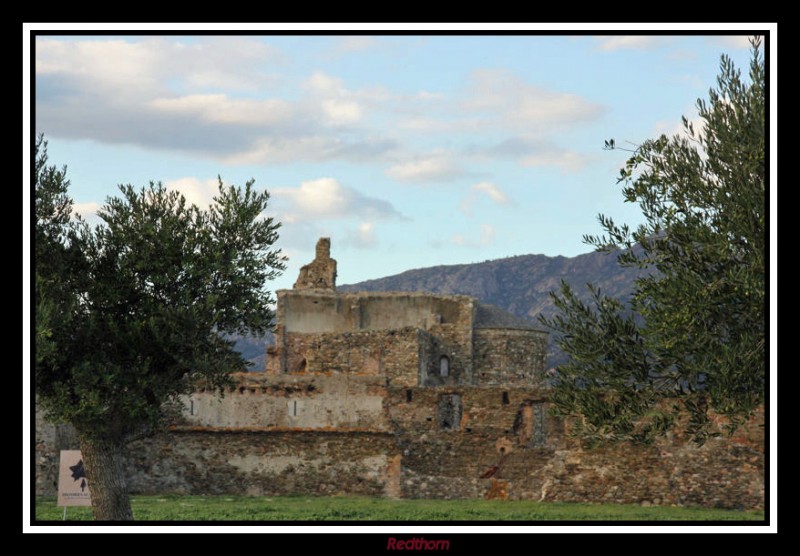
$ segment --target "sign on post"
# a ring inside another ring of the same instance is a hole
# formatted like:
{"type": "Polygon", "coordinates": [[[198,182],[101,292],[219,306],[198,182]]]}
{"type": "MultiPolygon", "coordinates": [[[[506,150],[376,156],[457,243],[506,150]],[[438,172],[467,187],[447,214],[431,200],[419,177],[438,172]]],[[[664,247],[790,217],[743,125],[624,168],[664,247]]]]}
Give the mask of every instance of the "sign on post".
{"type": "Polygon", "coordinates": [[[60,459],[59,474],[58,493],[57,506],[91,506],[91,501],[89,487],[84,469],[83,459],[79,450],[62,450],[60,459]]]}

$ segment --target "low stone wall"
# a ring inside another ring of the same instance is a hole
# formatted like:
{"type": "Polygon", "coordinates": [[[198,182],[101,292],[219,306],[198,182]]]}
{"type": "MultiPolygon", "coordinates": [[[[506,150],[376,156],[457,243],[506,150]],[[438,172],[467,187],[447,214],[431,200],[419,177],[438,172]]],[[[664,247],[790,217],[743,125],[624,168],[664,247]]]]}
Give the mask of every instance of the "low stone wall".
{"type": "MultiPolygon", "coordinates": [[[[548,414],[545,390],[525,388],[496,389],[456,385],[433,387],[388,387],[372,377],[354,377],[360,379],[348,387],[354,403],[380,393],[381,408],[346,426],[293,427],[205,426],[187,421],[169,432],[132,444],[129,450],[129,478],[133,493],[249,494],[256,495],[304,494],[309,495],[354,494],[415,498],[497,498],[571,502],[623,503],[744,508],[764,508],[764,416],[761,412],[732,438],[718,436],[699,448],[680,436],[661,439],[652,446],[616,445],[588,449],[566,435],[564,421],[548,414]]],[[[40,421],[37,425],[37,494],[54,494],[58,449],[77,448],[73,434],[40,421]]],[[[267,399],[269,392],[252,393],[249,388],[292,388],[304,385],[306,396],[308,384],[317,384],[323,393],[332,377],[271,379],[247,374],[240,381],[246,392],[227,395],[267,399]]],[[[346,406],[350,394],[336,394],[346,406]]]]}
{"type": "Polygon", "coordinates": [[[744,509],[764,507],[764,454],[750,447],[730,442],[725,439],[712,439],[702,447],[690,445],[630,446],[601,447],[590,450],[565,450],[556,452],[540,473],[545,479],[541,496],[541,500],[567,502],[583,502],[587,501],[650,505],[681,505],[744,509]]]}
{"type": "Polygon", "coordinates": [[[175,431],[132,444],[129,450],[129,483],[132,493],[145,494],[180,493],[193,494],[296,495],[326,495],[349,494],[382,496],[386,494],[394,442],[391,434],[376,432],[350,432],[276,431],[265,432],[175,431]]]}
{"type": "Polygon", "coordinates": [[[586,449],[577,441],[566,436],[564,421],[547,414],[544,390],[516,388],[504,390],[474,387],[400,389],[390,389],[388,402],[392,422],[402,454],[402,496],[413,498],[471,498],[480,497],[575,502],[598,502],[652,505],[681,505],[732,508],[764,508],[764,487],[763,412],[759,413],[732,438],[716,437],[699,447],[680,437],[665,438],[650,446],[623,444],[586,449]],[[449,407],[438,402],[444,397],[456,395],[461,406],[458,426],[444,430],[439,412],[449,407]]]}

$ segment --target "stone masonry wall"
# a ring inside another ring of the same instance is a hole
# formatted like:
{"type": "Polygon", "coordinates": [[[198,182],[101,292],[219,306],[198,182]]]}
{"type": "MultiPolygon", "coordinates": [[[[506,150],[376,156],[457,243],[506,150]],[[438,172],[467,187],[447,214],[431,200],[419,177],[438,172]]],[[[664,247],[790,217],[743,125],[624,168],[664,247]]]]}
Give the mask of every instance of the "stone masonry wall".
{"type": "Polygon", "coordinates": [[[425,368],[425,374],[421,381],[422,384],[433,386],[456,383],[470,384],[473,379],[473,347],[472,342],[473,332],[471,327],[465,326],[461,323],[444,323],[431,326],[428,332],[433,337],[429,350],[430,355],[425,368]],[[440,361],[442,356],[446,356],[449,361],[449,377],[440,377],[440,361]]]}
{"type": "Polygon", "coordinates": [[[293,333],[284,338],[286,368],[289,374],[321,374],[337,376],[348,375],[379,376],[393,384],[414,386],[418,383],[422,359],[430,359],[431,339],[424,331],[413,328],[383,331],[364,331],[336,334],[329,333],[307,334],[293,333]]]}
{"type": "Polygon", "coordinates": [[[237,375],[238,386],[230,389],[221,396],[216,392],[201,389],[184,400],[186,411],[179,425],[192,427],[277,430],[284,429],[301,429],[388,430],[388,423],[383,406],[386,395],[386,381],[380,377],[370,376],[282,375],[277,377],[270,377],[261,373],[242,373],[237,375]]]}
{"type": "Polygon", "coordinates": [[[315,432],[311,431],[237,432],[181,431],[164,434],[130,445],[128,467],[130,490],[136,494],[184,493],[189,494],[301,495],[331,495],[346,494],[382,496],[391,494],[392,482],[389,478],[393,462],[394,441],[390,434],[369,432],[315,432]]]}
{"type": "Polygon", "coordinates": [[[390,415],[402,453],[402,496],[416,498],[473,498],[477,497],[579,502],[633,503],[647,505],[694,505],[730,508],[762,508],[764,503],[763,415],[758,415],[733,438],[714,438],[700,448],[681,438],[665,438],[651,447],[627,444],[588,449],[566,436],[563,420],[548,416],[544,390],[512,388],[506,389],[457,387],[452,388],[389,390],[390,415]],[[458,427],[444,428],[440,413],[452,406],[441,403],[441,399],[454,396],[461,406],[458,427]]]}
{"type": "Polygon", "coordinates": [[[79,441],[73,428],[68,425],[55,425],[46,421],[42,412],[37,409],[35,416],[35,492],[39,495],[56,495],[58,486],[58,471],[60,454],[60,450],[75,450],[80,449],[79,441]]]}
{"type": "Polygon", "coordinates": [[[547,333],[533,330],[495,329],[479,329],[474,331],[474,384],[486,386],[507,387],[545,387],[545,379],[544,370],[546,366],[547,333]]]}
{"type": "Polygon", "coordinates": [[[486,496],[499,476],[525,477],[507,497],[538,499],[543,481],[530,475],[531,470],[543,467],[556,449],[564,447],[563,423],[541,413],[530,416],[541,421],[530,425],[544,430],[543,441],[535,441],[528,432],[522,415],[524,408],[543,401],[542,392],[534,389],[491,389],[461,386],[436,388],[390,389],[388,401],[392,424],[398,436],[402,455],[402,493],[405,498],[473,498],[486,496]],[[458,422],[449,429],[442,426],[448,424],[441,414],[453,406],[440,402],[448,397],[460,406],[458,422]]]}
{"type": "Polygon", "coordinates": [[[462,296],[437,296],[415,293],[373,294],[339,294],[317,291],[280,290],[278,294],[277,321],[274,346],[267,351],[266,374],[277,375],[285,373],[314,372],[373,374],[391,366],[402,367],[404,373],[410,372],[409,360],[416,358],[413,365],[415,376],[420,369],[436,385],[441,355],[448,357],[452,369],[460,382],[472,382],[472,328],[475,310],[473,300],[462,296]],[[412,329],[436,337],[414,339],[412,329]],[[412,349],[404,353],[400,348],[407,345],[412,349]]]}
{"type": "MultiPolygon", "coordinates": [[[[651,446],[618,445],[588,449],[566,435],[564,421],[549,415],[544,390],[527,388],[496,389],[456,385],[436,387],[379,387],[372,377],[360,377],[368,382],[350,387],[353,393],[384,392],[382,413],[367,412],[351,426],[298,426],[294,427],[202,426],[188,421],[166,433],[130,445],[129,475],[134,493],[338,494],[343,493],[419,498],[499,498],[570,502],[632,503],[646,505],[693,505],[730,508],[764,508],[764,471],[763,414],[758,415],[732,438],[713,438],[700,448],[679,437],[664,438],[651,446]]],[[[69,433],[41,423],[37,428],[37,494],[54,493],[59,441],[64,449],[78,447],[69,443],[69,433]]],[[[263,400],[271,395],[285,399],[280,391],[259,393],[263,400]]],[[[227,401],[255,393],[227,393],[227,401]]],[[[316,380],[303,383],[325,385],[316,380]]]]}
{"type": "Polygon", "coordinates": [[[474,301],[466,296],[438,296],[422,293],[394,292],[377,294],[363,293],[346,293],[340,294],[315,290],[302,291],[294,290],[277,290],[278,303],[276,319],[286,333],[342,333],[363,330],[388,330],[409,327],[427,329],[436,324],[454,324],[468,328],[472,327],[474,312],[474,301]]]}

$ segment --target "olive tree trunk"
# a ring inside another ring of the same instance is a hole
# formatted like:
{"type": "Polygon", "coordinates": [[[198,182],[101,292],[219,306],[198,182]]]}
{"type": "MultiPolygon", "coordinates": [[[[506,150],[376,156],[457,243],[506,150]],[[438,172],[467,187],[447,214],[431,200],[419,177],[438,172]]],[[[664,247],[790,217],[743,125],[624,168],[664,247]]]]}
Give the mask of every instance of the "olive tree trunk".
{"type": "Polygon", "coordinates": [[[81,450],[90,491],[94,518],[96,520],[131,521],[133,517],[127,485],[127,479],[124,467],[123,443],[110,442],[81,438],[81,450]]]}

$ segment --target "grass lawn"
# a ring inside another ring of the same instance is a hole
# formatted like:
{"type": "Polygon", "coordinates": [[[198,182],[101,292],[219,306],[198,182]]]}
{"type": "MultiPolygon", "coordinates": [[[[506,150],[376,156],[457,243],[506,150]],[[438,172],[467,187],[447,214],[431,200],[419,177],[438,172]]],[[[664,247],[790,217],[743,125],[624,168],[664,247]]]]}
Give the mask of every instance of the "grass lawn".
{"type": "MultiPolygon", "coordinates": [[[[180,521],[328,521],[539,521],[587,520],[700,521],[704,520],[725,521],[764,521],[764,511],[738,511],[715,509],[599,504],[547,503],[531,501],[473,500],[398,500],[360,497],[262,497],[222,496],[134,496],[131,501],[135,520],[180,521]]],[[[36,520],[62,521],[64,509],[56,506],[55,497],[36,498],[36,520]]],[[[66,520],[91,520],[91,509],[84,507],[68,507],[66,520]]]]}

